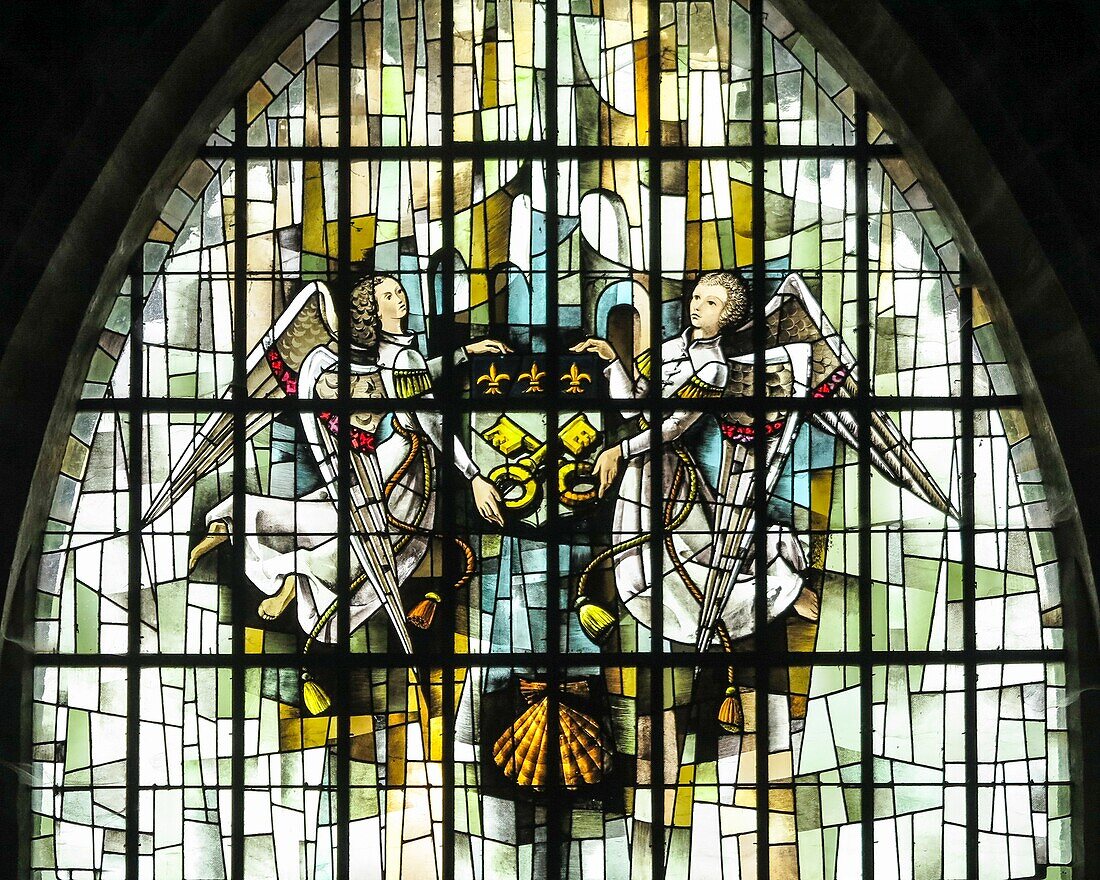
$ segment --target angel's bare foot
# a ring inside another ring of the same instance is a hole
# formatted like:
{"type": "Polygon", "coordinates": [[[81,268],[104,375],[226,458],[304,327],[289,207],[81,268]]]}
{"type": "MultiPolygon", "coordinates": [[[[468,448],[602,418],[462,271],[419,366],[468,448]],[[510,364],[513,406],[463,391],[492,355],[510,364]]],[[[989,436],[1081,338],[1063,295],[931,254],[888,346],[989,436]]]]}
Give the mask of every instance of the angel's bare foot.
{"type": "Polygon", "coordinates": [[[229,536],[227,523],[223,520],[216,520],[210,524],[208,533],[194,548],[190,553],[188,571],[193,571],[203,556],[226,541],[229,536]]]}
{"type": "Polygon", "coordinates": [[[287,575],[279,592],[260,603],[258,610],[259,616],[266,620],[275,620],[284,612],[296,595],[296,582],[295,575],[287,575]]]}
{"type": "Polygon", "coordinates": [[[793,610],[801,617],[812,622],[817,622],[820,614],[820,606],[819,599],[815,591],[809,586],[805,586],[793,604],[793,610]]]}

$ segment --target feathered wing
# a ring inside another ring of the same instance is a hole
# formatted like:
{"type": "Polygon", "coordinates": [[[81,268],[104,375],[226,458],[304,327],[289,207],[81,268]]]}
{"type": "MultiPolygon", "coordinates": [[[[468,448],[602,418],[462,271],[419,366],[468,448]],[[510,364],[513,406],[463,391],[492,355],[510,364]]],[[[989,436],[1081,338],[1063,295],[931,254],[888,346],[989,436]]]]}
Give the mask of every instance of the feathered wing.
{"type": "MultiPolygon", "coordinates": [[[[413,646],[400,593],[395,554],[387,513],[383,479],[376,456],[372,454],[374,435],[380,416],[377,412],[364,412],[352,418],[348,429],[351,449],[349,479],[350,546],[366,577],[389,617],[404,651],[412,655],[413,646]]],[[[330,485],[336,485],[338,480],[340,417],[331,413],[324,412],[304,417],[306,432],[323,479],[330,485]]],[[[302,397],[336,398],[336,386],[329,379],[336,364],[336,356],[324,351],[314,355],[303,376],[302,397]]],[[[385,393],[378,367],[354,367],[350,384],[352,397],[367,399],[384,397],[385,393]]],[[[335,604],[322,615],[322,620],[335,611],[335,604]]]]}
{"type": "MultiPolygon", "coordinates": [[[[825,390],[831,379],[834,383],[854,371],[855,359],[799,275],[794,273],[786,278],[764,308],[766,348],[770,349],[797,343],[810,345],[810,368],[808,380],[812,391],[825,390]]],[[[728,347],[734,358],[753,353],[753,329],[751,321],[730,337],[728,347]]],[[[736,375],[731,371],[728,393],[733,396],[751,394],[752,361],[750,357],[741,373],[736,375]]],[[[769,393],[790,396],[791,390],[769,380],[769,393]]]]}
{"type": "MultiPolygon", "coordinates": [[[[783,397],[819,398],[836,397],[853,399],[859,394],[855,359],[797,272],[789,275],[765,306],[765,396],[775,399],[775,409],[765,413],[762,423],[766,434],[765,494],[771,493],[791,451],[802,420],[801,412],[783,409],[783,397]]],[[[704,595],[697,648],[704,650],[714,637],[714,627],[744,563],[755,524],[756,468],[754,463],[756,422],[748,409],[724,413],[721,428],[725,437],[717,487],[715,559],[704,595]]],[[[957,518],[957,512],[893,421],[884,412],[874,411],[870,415],[870,456],[872,465],[890,481],[906,489],[951,518],[957,518]]],[[[726,396],[752,398],[756,383],[751,322],[731,337],[726,396]]],[[[821,410],[810,415],[811,422],[855,447],[858,443],[858,425],[851,412],[821,410]]]]}
{"type": "MultiPolygon", "coordinates": [[[[698,651],[705,650],[714,637],[716,625],[743,567],[756,525],[757,471],[754,459],[757,451],[756,431],[762,427],[765,433],[764,495],[770,495],[786,463],[801,424],[802,414],[798,412],[768,412],[758,424],[748,412],[730,410],[720,418],[724,438],[717,482],[714,529],[715,537],[711,565],[704,591],[697,642],[698,651]]],[[[812,347],[805,343],[792,343],[767,350],[763,355],[770,394],[775,393],[773,386],[785,387],[784,395],[806,391],[811,374],[812,347]]],[[[753,355],[749,354],[731,359],[727,393],[751,395],[753,355]]]]}
{"type": "MultiPolygon", "coordinates": [[[[807,396],[818,398],[836,397],[855,400],[859,392],[859,380],[855,359],[799,275],[791,273],[764,308],[768,349],[804,343],[810,350],[807,396]]],[[[949,517],[957,519],[958,513],[895,423],[884,411],[873,411],[870,416],[870,457],[872,465],[890,481],[904,488],[949,517]]],[[[854,446],[858,446],[858,423],[853,413],[838,410],[816,412],[811,416],[814,424],[854,446]]],[[[749,395],[752,388],[752,364],[750,359],[737,375],[731,368],[729,395],[749,395]]],[[[774,379],[769,373],[768,394],[774,396],[802,395],[779,375],[774,379]]],[[[751,351],[752,329],[751,324],[739,331],[731,340],[734,352],[751,351]]]]}
{"type": "MultiPolygon", "coordinates": [[[[335,310],[327,287],[319,282],[312,282],[302,289],[247,357],[245,383],[248,396],[254,399],[278,398],[297,395],[297,377],[305,357],[318,346],[334,346],[336,334],[335,310]]],[[[205,475],[225,464],[233,455],[233,414],[229,412],[212,413],[200,428],[189,446],[172,466],[168,479],[155,496],[143,514],[142,525],[148,524],[165,513],[205,475]]],[[[271,421],[272,413],[252,412],[245,417],[245,436],[251,437],[271,421]]],[[[228,398],[231,392],[227,390],[221,397],[228,398]]]]}

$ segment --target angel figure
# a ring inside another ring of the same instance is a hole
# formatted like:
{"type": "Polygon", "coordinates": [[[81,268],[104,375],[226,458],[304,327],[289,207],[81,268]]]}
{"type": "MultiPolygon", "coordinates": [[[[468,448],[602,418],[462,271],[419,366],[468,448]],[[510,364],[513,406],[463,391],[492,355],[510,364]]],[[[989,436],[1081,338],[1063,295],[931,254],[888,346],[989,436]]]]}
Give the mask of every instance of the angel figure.
{"type": "MultiPolygon", "coordinates": [[[[724,440],[717,484],[712,488],[682,439],[703,414],[691,408],[690,400],[753,395],[752,311],[747,286],[736,273],[721,271],[703,274],[690,297],[688,329],[661,345],[660,398],[682,398],[686,406],[665,415],[658,431],[663,479],[662,527],[663,634],[666,639],[705,651],[716,642],[729,651],[734,641],[752,633],[756,622],[755,529],[756,468],[754,459],[756,422],[748,412],[729,411],[719,417],[724,440]]],[[[776,398],[775,411],[764,414],[766,495],[770,495],[790,453],[804,413],[782,411],[781,397],[855,396],[854,361],[798,274],[791,274],[764,308],[768,346],[763,353],[768,387],[761,394],[776,398]]],[[[651,501],[652,431],[638,412],[637,432],[599,454],[594,469],[601,496],[609,492],[623,469],[615,502],[610,548],[591,560],[578,585],[578,610],[583,628],[596,642],[604,639],[614,624],[613,616],[586,597],[587,576],[610,557],[618,596],[629,613],[643,626],[650,626],[652,582],[650,539],[656,508],[651,501]]],[[[810,620],[818,619],[818,598],[806,580],[809,565],[803,539],[782,524],[767,523],[764,603],[768,621],[790,610],[810,620]]],[[[953,517],[953,509],[889,417],[876,412],[872,420],[871,461],[886,476],[953,517]]],[[[613,398],[644,399],[652,382],[649,351],[637,357],[631,374],[606,340],[590,338],[573,347],[576,352],[593,352],[609,362],[605,370],[613,398]]],[[[832,410],[810,415],[818,426],[855,445],[856,427],[850,416],[832,410]]],[[[732,686],[720,712],[721,723],[734,730],[740,722],[732,686]]]]}
{"type": "MultiPolygon", "coordinates": [[[[213,507],[206,516],[208,532],[190,553],[189,569],[215,547],[236,537],[245,542],[245,574],[266,596],[257,609],[262,619],[276,620],[296,601],[298,623],[312,641],[335,641],[337,595],[349,594],[351,632],[384,606],[404,651],[413,652],[407,624],[428,628],[441,597],[432,591],[406,616],[398,589],[425,557],[436,516],[436,456],[444,447],[442,416],[429,405],[392,415],[392,433],[383,440],[376,440],[383,400],[430,400],[441,360],[426,361],[406,327],[408,296],[397,279],[382,275],[362,278],[351,291],[350,396],[375,401],[372,412],[355,413],[350,417],[351,473],[351,584],[337,583],[337,442],[341,416],[320,406],[301,415],[303,432],[324,483],[319,489],[295,500],[249,493],[244,501],[245,522],[235,523],[232,496],[213,507]]],[[[336,400],[338,379],[337,322],[330,292],[316,281],[301,291],[247,358],[247,385],[249,396],[336,400]]],[[[187,455],[173,467],[170,477],[144,518],[148,522],[163,513],[205,473],[228,461],[232,453],[232,422],[226,414],[214,414],[202,428],[187,455]]],[[[478,512],[490,522],[503,523],[499,492],[484,478],[456,436],[452,445],[454,465],[469,483],[478,512]]],[[[457,351],[454,362],[463,363],[469,354],[509,352],[505,343],[485,338],[457,351]]],[[[271,421],[270,413],[249,416],[245,429],[250,437],[271,421]]],[[[473,573],[474,556],[463,542],[466,565],[462,583],[473,573]]]]}

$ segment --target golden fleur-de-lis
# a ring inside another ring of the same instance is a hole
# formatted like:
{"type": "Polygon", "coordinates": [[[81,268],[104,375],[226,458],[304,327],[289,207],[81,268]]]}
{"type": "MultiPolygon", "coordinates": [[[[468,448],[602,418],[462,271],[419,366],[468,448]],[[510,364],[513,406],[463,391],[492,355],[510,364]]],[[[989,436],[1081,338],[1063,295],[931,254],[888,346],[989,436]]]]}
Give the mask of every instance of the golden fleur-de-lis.
{"type": "Polygon", "coordinates": [[[502,382],[512,379],[509,374],[497,371],[495,364],[491,362],[488,373],[481,376],[477,379],[477,384],[487,383],[486,394],[502,394],[500,386],[502,382]]]}
{"type": "Polygon", "coordinates": [[[590,375],[580,371],[576,363],[572,363],[570,367],[569,372],[561,377],[561,381],[568,381],[570,386],[566,389],[566,393],[583,393],[583,383],[593,381],[590,375]]]}
{"type": "Polygon", "coordinates": [[[540,370],[537,363],[533,362],[529,370],[519,375],[518,379],[527,381],[529,386],[524,393],[540,393],[543,389],[541,384],[542,380],[546,375],[545,371],[540,370]]]}

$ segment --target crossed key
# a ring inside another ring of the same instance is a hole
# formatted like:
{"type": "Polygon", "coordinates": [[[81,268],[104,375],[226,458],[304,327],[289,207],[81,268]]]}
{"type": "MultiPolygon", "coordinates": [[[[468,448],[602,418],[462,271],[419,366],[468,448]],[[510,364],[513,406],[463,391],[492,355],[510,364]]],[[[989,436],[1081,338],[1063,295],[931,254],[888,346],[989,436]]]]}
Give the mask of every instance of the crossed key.
{"type": "MultiPolygon", "coordinates": [[[[483,438],[506,457],[521,455],[520,459],[495,467],[487,477],[499,489],[505,507],[523,516],[541,502],[541,488],[537,477],[542,469],[549,446],[505,415],[501,415],[492,426],[480,433],[483,438]]],[[[598,440],[599,432],[583,413],[578,413],[556,434],[563,447],[575,459],[558,462],[558,493],[561,503],[571,508],[596,499],[597,488],[591,479],[592,466],[581,458],[598,440]]]]}

